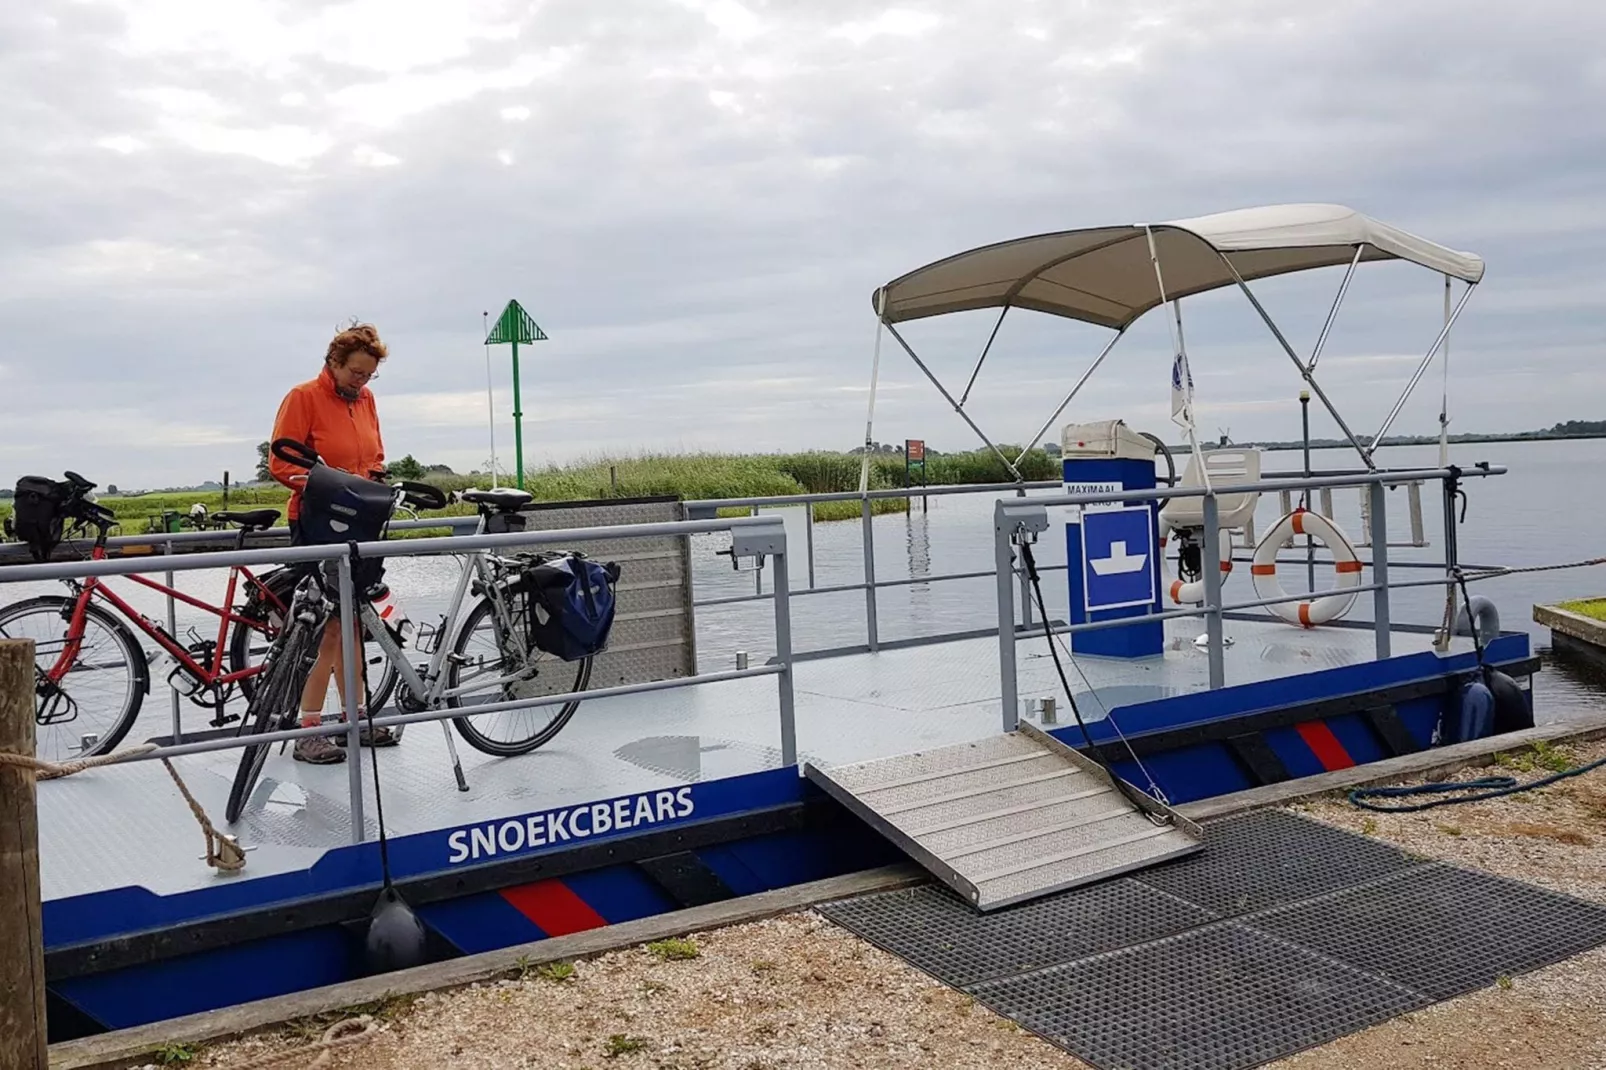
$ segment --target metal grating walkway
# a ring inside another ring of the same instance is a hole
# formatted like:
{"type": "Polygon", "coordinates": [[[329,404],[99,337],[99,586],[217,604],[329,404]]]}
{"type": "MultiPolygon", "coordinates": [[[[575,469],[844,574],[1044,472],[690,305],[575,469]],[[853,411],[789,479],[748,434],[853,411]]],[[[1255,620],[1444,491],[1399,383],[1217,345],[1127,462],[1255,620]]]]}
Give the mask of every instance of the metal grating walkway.
{"type": "Polygon", "coordinates": [[[1103,1070],[1240,1070],[1261,1065],[1420,1008],[1606,944],[1606,907],[1480,872],[1419,860],[1385,844],[1282,812],[1267,810],[1206,823],[1204,852],[1129,876],[1079,887],[1011,909],[981,916],[943,889],[929,885],[824,905],[821,913],[1103,1070]]]}
{"type": "Polygon", "coordinates": [[[1142,809],[1116,787],[1101,767],[1033,726],[1023,723],[1018,731],[973,742],[829,769],[805,765],[807,776],[981,911],[989,911],[1196,852],[1201,848],[1200,827],[1159,803],[1134,791],[1142,809]]]}

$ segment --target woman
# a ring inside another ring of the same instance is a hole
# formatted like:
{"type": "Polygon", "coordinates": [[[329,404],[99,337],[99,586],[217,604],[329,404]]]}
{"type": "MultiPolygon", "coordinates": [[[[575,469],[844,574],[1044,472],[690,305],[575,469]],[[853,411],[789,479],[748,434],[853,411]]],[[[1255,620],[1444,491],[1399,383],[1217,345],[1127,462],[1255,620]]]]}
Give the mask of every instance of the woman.
{"type": "MultiPolygon", "coordinates": [[[[293,387],[279,406],[271,439],[288,438],[307,444],[331,467],[377,480],[384,476],[384,454],[374,397],[365,384],[373,380],[388,351],[373,325],[357,324],[336,334],[328,346],[323,368],[316,378],[293,387]]],[[[339,621],[331,620],[322,637],[316,661],[302,693],[300,722],[303,727],[320,725],[330,677],[334,679],[345,711],[345,681],[339,621]]],[[[299,521],[302,485],[308,476],[305,470],[270,455],[270,475],[291,489],[287,512],[292,546],[304,543],[299,521]]],[[[294,759],[319,765],[345,761],[345,737],[320,736],[297,739],[294,749],[294,759]]],[[[386,746],[399,742],[387,727],[372,732],[365,726],[361,735],[363,745],[386,746]]],[[[357,638],[358,665],[364,662],[360,632],[357,638]]]]}

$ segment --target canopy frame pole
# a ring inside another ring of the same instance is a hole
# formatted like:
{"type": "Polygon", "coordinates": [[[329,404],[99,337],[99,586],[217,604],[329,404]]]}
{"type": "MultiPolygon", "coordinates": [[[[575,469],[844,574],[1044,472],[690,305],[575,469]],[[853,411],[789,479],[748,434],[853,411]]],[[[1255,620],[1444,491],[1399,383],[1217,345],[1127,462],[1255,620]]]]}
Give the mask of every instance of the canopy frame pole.
{"type": "Polygon", "coordinates": [[[1000,312],[999,316],[979,357],[958,403],[961,408],[967,403],[969,395],[975,383],[980,371],[1000,328],[1005,316],[1009,310],[1010,306],[1006,304],[1000,312]]]}
{"type": "Polygon", "coordinates": [[[1476,288],[1476,284],[1469,284],[1453,311],[1447,318],[1432,346],[1419,364],[1404,390],[1378,431],[1373,437],[1371,450],[1375,450],[1383,437],[1391,427],[1435,356],[1447,340],[1452,326],[1461,313],[1476,288]]]}
{"type": "Polygon", "coordinates": [[[1218,251],[1218,255],[1233,277],[1235,283],[1248,300],[1278,343],[1343,432],[1369,470],[1375,470],[1376,466],[1372,458],[1323,390],[1311,371],[1299,357],[1275,322],[1256,297],[1230,260],[1218,251]]]}
{"type": "MultiPolygon", "coordinates": [[[[1192,408],[1191,369],[1186,355],[1179,298],[1171,302],[1173,309],[1171,328],[1173,347],[1173,364],[1180,362],[1181,373],[1186,382],[1184,389],[1185,404],[1184,413],[1186,418],[1182,425],[1187,435],[1191,451],[1207,495],[1207,509],[1213,509],[1212,485],[1208,468],[1198,443],[1192,408]]],[[[1149,253],[1156,280],[1161,308],[1168,300],[1156,243],[1150,226],[1146,224],[1144,228],[1149,253]]],[[[1176,423],[1176,413],[1171,417],[1176,423]]]]}
{"type": "MultiPolygon", "coordinates": [[[[1448,394],[1450,363],[1450,351],[1449,340],[1447,336],[1442,347],[1443,357],[1442,365],[1443,373],[1443,382],[1441,395],[1439,464],[1441,468],[1448,468],[1448,394]]],[[[1445,274],[1443,299],[1445,320],[1447,325],[1451,314],[1452,290],[1452,280],[1450,274],[1445,274]]]]}
{"type": "Polygon", "coordinates": [[[877,325],[873,350],[872,373],[869,391],[865,438],[859,491],[861,495],[867,495],[873,438],[873,420],[878,386],[882,336],[884,322],[882,318],[885,306],[886,295],[884,289],[877,291],[876,298],[877,325]]]}
{"type": "Polygon", "coordinates": [[[1126,327],[1119,329],[1041,427],[1023,449],[1016,459],[1017,464],[1034,448],[1049,430],[1054,422],[1077,395],[1086,383],[1125,334],[1126,327]]]}
{"type": "Polygon", "coordinates": [[[1346,296],[1352,279],[1366,249],[1366,244],[1357,244],[1355,254],[1344,276],[1336,296],[1316,342],[1310,359],[1306,368],[1307,372],[1314,373],[1318,361],[1327,341],[1338,312],[1346,296]]]}
{"type": "Polygon", "coordinates": [[[951,394],[931,371],[893,325],[882,320],[885,330],[892,336],[948,402],[955,411],[1004,464],[1017,483],[1023,483],[1024,479],[1016,466],[1003,452],[979,427],[956,401],[951,394]]]}

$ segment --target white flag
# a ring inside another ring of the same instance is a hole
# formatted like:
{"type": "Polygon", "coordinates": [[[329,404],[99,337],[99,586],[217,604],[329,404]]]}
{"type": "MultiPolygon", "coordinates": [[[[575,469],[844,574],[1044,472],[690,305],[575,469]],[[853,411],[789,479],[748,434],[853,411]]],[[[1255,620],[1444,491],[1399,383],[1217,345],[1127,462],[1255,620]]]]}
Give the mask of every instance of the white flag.
{"type": "Polygon", "coordinates": [[[1193,384],[1185,353],[1179,351],[1174,358],[1171,377],[1172,420],[1184,429],[1193,430],[1193,384]]]}

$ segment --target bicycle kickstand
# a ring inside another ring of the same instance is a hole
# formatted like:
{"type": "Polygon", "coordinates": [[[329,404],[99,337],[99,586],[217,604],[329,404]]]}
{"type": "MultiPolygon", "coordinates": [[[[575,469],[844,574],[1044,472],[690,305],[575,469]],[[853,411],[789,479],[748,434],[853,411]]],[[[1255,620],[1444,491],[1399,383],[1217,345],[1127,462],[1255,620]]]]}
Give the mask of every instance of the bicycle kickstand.
{"type": "Polygon", "coordinates": [[[470,789],[465,777],[457,750],[455,745],[454,734],[447,720],[440,720],[439,723],[445,736],[447,749],[452,765],[459,792],[468,792],[470,789]]]}

